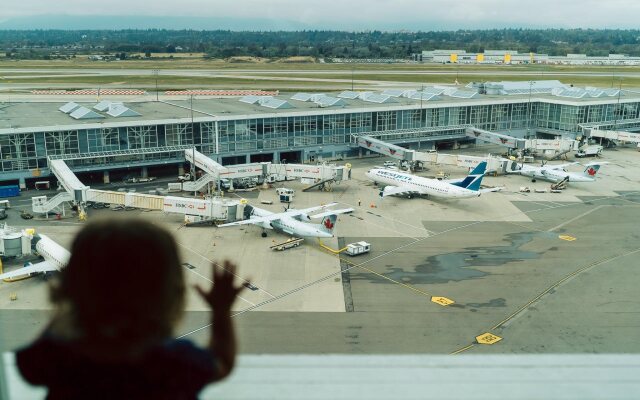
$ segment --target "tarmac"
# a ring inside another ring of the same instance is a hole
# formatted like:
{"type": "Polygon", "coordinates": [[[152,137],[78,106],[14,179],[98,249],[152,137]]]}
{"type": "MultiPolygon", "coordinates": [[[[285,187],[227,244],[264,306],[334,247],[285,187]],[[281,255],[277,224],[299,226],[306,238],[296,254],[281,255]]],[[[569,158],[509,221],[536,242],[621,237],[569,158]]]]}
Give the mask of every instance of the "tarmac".
{"type": "MultiPolygon", "coordinates": [[[[250,279],[256,290],[244,289],[234,307],[240,350],[244,354],[302,354],[597,353],[639,353],[640,345],[636,338],[640,323],[639,276],[635,271],[640,250],[640,154],[635,147],[606,149],[601,160],[610,162],[601,168],[597,182],[572,184],[561,193],[521,193],[519,187],[549,188],[550,183],[519,176],[487,176],[482,184],[506,187],[501,192],[484,194],[478,198],[451,201],[426,198],[379,198],[377,189],[363,174],[370,168],[383,162],[379,157],[344,161],[352,164],[352,180],[333,186],[331,192],[303,192],[301,182],[280,183],[297,190],[292,207],[301,208],[333,202],[356,209],[353,213],[340,216],[336,225],[336,237],[322,244],[336,250],[348,243],[364,240],[372,243],[371,253],[354,257],[331,253],[309,238],[303,246],[280,252],[269,250],[270,245],[287,239],[286,235],[274,232],[262,239],[260,227],[183,227],[181,215],[136,211],[89,210],[89,219],[121,213],[152,220],[172,231],[180,248],[188,284],[209,285],[212,262],[228,258],[239,264],[238,277],[250,279]]],[[[43,328],[51,314],[46,281],[37,277],[13,283],[0,283],[0,351],[10,351],[31,341],[43,328]]],[[[7,222],[16,226],[33,227],[69,249],[74,234],[85,224],[69,217],[60,221],[20,220],[17,210],[30,207],[29,193],[16,200],[7,222]]],[[[210,314],[193,289],[189,291],[185,315],[175,334],[205,344],[208,339],[210,314]]],[[[229,195],[247,198],[251,204],[277,212],[283,209],[273,188],[229,195]],[[274,205],[261,204],[262,200],[274,200],[274,205]]],[[[466,175],[464,168],[430,165],[420,175],[433,176],[442,171],[454,177],[466,175]]],[[[127,277],[114,277],[112,284],[127,277]]],[[[486,151],[466,149],[461,153],[486,151]]],[[[580,171],[578,164],[569,170],[580,171]]]]}

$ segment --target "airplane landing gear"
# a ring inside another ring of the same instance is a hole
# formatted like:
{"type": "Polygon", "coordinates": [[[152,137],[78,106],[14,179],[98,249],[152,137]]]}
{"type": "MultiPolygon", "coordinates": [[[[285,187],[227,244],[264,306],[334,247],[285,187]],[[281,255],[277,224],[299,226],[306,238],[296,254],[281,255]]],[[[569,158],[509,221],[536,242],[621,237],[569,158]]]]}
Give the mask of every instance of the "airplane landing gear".
{"type": "Polygon", "coordinates": [[[267,238],[267,234],[264,230],[261,234],[261,237],[265,238],[266,236],[267,238]]]}

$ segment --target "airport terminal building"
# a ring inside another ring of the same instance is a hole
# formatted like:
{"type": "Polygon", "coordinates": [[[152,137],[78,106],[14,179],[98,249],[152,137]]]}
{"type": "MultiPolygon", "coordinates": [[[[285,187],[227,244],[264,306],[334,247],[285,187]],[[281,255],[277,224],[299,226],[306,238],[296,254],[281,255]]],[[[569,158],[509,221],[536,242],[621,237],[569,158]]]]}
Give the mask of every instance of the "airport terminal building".
{"type": "Polygon", "coordinates": [[[98,103],[94,97],[54,101],[0,102],[0,181],[4,184],[19,182],[24,185],[49,176],[48,159],[63,159],[75,171],[101,173],[108,177],[109,171],[140,166],[143,176],[151,167],[184,164],[184,150],[194,148],[224,165],[266,161],[295,163],[357,157],[367,152],[354,144],[353,136],[368,135],[414,148],[451,148],[473,140],[465,135],[465,128],[472,127],[520,137],[536,135],[547,138],[557,136],[574,138],[581,135],[585,127],[629,131],[640,130],[640,91],[589,88],[577,89],[556,81],[497,82],[459,87],[432,86],[414,90],[388,90],[384,92],[346,92],[326,94],[297,93],[284,95],[213,98],[164,96],[158,101],[148,95],[127,101],[103,100],[98,103]]]}

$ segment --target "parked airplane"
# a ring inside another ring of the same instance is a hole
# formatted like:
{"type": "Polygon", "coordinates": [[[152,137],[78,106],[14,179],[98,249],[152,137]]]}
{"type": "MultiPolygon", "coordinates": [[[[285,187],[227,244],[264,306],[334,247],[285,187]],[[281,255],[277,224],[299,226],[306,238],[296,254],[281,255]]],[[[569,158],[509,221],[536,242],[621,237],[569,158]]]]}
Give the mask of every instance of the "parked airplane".
{"type": "Polygon", "coordinates": [[[580,173],[575,173],[566,171],[566,167],[579,163],[575,162],[555,165],[545,165],[538,167],[529,166],[524,164],[518,166],[514,165],[515,170],[509,173],[517,173],[531,178],[532,182],[534,182],[538,179],[545,180],[556,183],[568,179],[569,182],[594,182],[596,175],[602,165],[608,162],[598,162],[585,163],[585,169],[580,173]]]}
{"type": "Polygon", "coordinates": [[[262,238],[267,236],[266,229],[276,229],[293,236],[300,237],[307,237],[326,238],[333,237],[333,229],[335,226],[338,214],[347,213],[353,211],[353,208],[334,210],[330,210],[338,203],[330,203],[330,204],[300,210],[288,209],[282,213],[273,213],[267,210],[251,206],[249,219],[220,225],[217,227],[224,227],[251,224],[259,226],[263,229],[262,234],[262,238]],[[322,218],[321,224],[312,224],[307,222],[313,218],[322,218]],[[309,213],[325,210],[322,212],[309,217],[309,213]]]}
{"type": "Polygon", "coordinates": [[[391,195],[405,195],[409,198],[415,195],[428,195],[436,197],[449,198],[464,198],[481,196],[480,193],[499,190],[502,188],[480,189],[480,185],[485,172],[487,163],[483,161],[476,166],[466,178],[455,180],[440,180],[421,177],[406,173],[380,168],[374,168],[368,171],[365,175],[372,181],[386,185],[380,192],[380,197],[385,197],[391,195]]]}
{"type": "Polygon", "coordinates": [[[32,241],[36,241],[35,248],[44,261],[33,264],[28,262],[26,266],[7,273],[0,274],[0,280],[10,279],[36,273],[44,273],[54,271],[58,271],[65,267],[68,263],[70,258],[70,252],[48,237],[44,235],[35,235],[32,241]]]}

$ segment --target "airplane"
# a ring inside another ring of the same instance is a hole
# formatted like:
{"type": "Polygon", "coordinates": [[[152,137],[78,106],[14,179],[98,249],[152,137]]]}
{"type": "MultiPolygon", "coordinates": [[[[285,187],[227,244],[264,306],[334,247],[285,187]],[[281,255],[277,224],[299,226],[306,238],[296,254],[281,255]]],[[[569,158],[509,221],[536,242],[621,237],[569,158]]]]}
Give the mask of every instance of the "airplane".
{"type": "Polygon", "coordinates": [[[68,263],[71,255],[69,251],[45,235],[34,235],[35,247],[38,253],[44,260],[35,264],[31,263],[27,263],[24,267],[18,269],[7,273],[0,274],[0,280],[5,280],[37,273],[45,273],[54,271],[58,271],[65,267],[68,263]]]}
{"type": "Polygon", "coordinates": [[[375,182],[387,185],[380,192],[380,196],[384,197],[392,195],[404,195],[409,198],[415,195],[427,195],[444,198],[460,198],[479,197],[481,193],[500,190],[502,188],[480,189],[481,182],[486,170],[487,162],[482,160],[473,170],[469,175],[461,179],[444,181],[416,176],[411,174],[382,168],[374,168],[368,171],[366,175],[369,179],[375,182]]]}
{"type": "Polygon", "coordinates": [[[263,230],[261,236],[267,237],[266,229],[275,229],[297,237],[304,237],[327,238],[333,237],[333,229],[335,226],[338,214],[353,212],[353,208],[335,210],[329,209],[338,203],[331,203],[326,205],[313,207],[299,210],[291,209],[287,209],[281,213],[275,213],[249,205],[250,219],[218,225],[219,228],[225,227],[252,224],[260,226],[263,230]],[[307,222],[313,218],[322,218],[321,224],[312,224],[307,222]],[[309,214],[318,211],[324,211],[310,217],[309,214]]]}
{"type": "Polygon", "coordinates": [[[564,180],[568,180],[568,182],[591,182],[595,181],[596,175],[602,165],[608,163],[598,161],[585,164],[585,169],[580,173],[575,173],[566,171],[566,167],[579,163],[575,162],[555,165],[543,165],[539,167],[535,167],[526,165],[519,165],[513,164],[514,170],[508,173],[518,174],[530,177],[533,183],[538,179],[540,179],[556,183],[564,180]]]}

